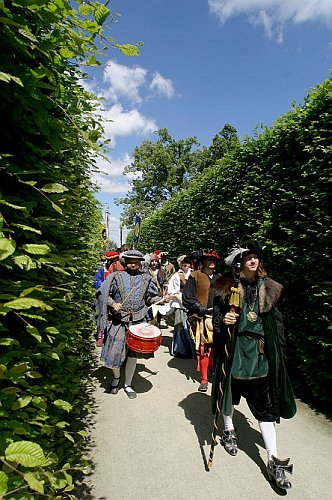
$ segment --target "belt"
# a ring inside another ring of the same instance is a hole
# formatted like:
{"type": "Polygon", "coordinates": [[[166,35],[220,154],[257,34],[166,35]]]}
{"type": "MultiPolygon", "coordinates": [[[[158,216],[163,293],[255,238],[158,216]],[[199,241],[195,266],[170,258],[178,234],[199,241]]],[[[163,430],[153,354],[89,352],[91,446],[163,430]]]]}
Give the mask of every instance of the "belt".
{"type": "Polygon", "coordinates": [[[249,332],[245,331],[243,332],[238,332],[238,336],[242,336],[248,339],[255,339],[259,340],[264,339],[264,336],[259,334],[253,333],[255,332],[249,332]]]}

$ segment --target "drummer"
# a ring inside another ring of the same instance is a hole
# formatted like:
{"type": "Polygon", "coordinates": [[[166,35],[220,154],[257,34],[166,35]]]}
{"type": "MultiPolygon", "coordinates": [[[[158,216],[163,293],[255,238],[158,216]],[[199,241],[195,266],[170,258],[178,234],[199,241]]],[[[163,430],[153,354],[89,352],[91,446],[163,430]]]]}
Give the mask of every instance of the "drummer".
{"type": "Polygon", "coordinates": [[[153,357],[153,354],[139,354],[126,347],[125,333],[130,325],[146,322],[148,310],[152,303],[160,301],[157,287],[151,275],[141,272],[141,262],[145,260],[143,255],[139,250],[131,249],[121,254],[124,261],[124,271],[116,271],[111,274],[107,281],[108,290],[106,292],[107,299],[104,304],[104,313],[107,318],[106,336],[101,354],[101,360],[106,367],[112,369],[113,375],[110,388],[111,394],[117,394],[119,389],[121,365],[125,364],[125,372],[124,391],[130,399],[135,399],[137,395],[132,385],[132,381],[135,371],[138,358],[146,358],[153,357]]]}

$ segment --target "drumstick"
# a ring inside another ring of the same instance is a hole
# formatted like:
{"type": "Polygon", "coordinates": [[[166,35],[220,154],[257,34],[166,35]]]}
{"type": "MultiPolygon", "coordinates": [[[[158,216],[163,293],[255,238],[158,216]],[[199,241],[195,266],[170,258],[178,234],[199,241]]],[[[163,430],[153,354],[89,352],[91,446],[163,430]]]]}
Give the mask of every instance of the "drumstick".
{"type": "MultiPolygon", "coordinates": [[[[160,304],[164,299],[165,298],[161,298],[160,300],[153,304],[148,307],[148,309],[152,308],[152,306],[160,304]]],[[[171,298],[173,295],[170,295],[171,298]]]]}

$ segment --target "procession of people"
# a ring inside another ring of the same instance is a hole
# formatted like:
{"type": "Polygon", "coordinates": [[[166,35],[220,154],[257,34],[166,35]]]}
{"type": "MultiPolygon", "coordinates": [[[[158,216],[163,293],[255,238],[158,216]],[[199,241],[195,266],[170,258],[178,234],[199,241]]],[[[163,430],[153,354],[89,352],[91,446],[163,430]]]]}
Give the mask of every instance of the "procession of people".
{"type": "Polygon", "coordinates": [[[276,423],[280,423],[280,418],[289,419],[296,414],[295,400],[284,360],[283,349],[285,338],[281,313],[278,308],[283,286],[268,276],[262,264],[263,250],[259,242],[250,240],[234,246],[223,261],[230,271],[221,268],[222,257],[213,249],[202,249],[177,257],[178,271],[170,261],[168,253],[157,250],[144,255],[138,249],[127,249],[122,253],[110,251],[106,256],[108,267],[96,291],[96,301],[95,314],[102,364],[112,371],[109,393],[116,396],[120,388],[121,370],[123,366],[124,390],[129,399],[135,399],[137,395],[133,383],[137,360],[153,357],[161,342],[160,324],[162,319],[173,318],[173,336],[170,355],[197,360],[197,370],[200,374],[199,392],[206,393],[212,380],[211,399],[212,410],[217,430],[219,414],[224,427],[220,432],[220,441],[227,453],[235,457],[238,452],[238,436],[233,421],[234,406],[240,403],[241,397],[245,398],[251,412],[258,423],[267,454],[267,476],[280,490],[288,490],[292,487],[288,475],[294,468],[289,459],[280,459],[277,450],[276,423]],[[121,269],[113,264],[121,259],[121,269]]]}

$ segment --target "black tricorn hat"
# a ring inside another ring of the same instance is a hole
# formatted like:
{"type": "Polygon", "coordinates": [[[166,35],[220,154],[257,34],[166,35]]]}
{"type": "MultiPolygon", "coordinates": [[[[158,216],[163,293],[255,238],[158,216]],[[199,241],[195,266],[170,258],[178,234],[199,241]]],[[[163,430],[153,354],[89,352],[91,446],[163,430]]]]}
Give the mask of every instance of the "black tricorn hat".
{"type": "Polygon", "coordinates": [[[232,248],[229,254],[225,259],[225,263],[229,266],[233,266],[237,262],[241,261],[245,256],[251,253],[255,253],[260,261],[263,255],[263,251],[259,243],[255,240],[249,240],[242,243],[236,247],[232,248]]]}

